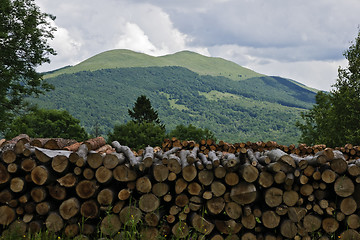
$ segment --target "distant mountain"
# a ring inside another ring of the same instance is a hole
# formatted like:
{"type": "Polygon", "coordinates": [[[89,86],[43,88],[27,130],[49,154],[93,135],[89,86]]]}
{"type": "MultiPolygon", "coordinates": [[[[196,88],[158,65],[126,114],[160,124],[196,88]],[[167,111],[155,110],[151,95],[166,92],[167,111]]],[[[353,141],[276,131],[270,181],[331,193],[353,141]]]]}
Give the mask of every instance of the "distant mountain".
{"type": "Polygon", "coordinates": [[[91,134],[97,126],[105,134],[112,129],[115,123],[123,123],[129,120],[127,109],[132,108],[137,97],[143,94],[148,97],[168,130],[174,129],[177,124],[191,124],[204,128],[208,128],[215,133],[217,139],[232,142],[275,140],[279,143],[286,144],[297,143],[299,136],[299,132],[294,125],[301,112],[311,107],[314,103],[316,91],[305,86],[293,80],[277,77],[265,76],[226,60],[219,58],[206,57],[199,54],[186,51],[160,57],[155,57],[126,50],[113,50],[96,55],[75,66],[63,68],[46,74],[47,81],[55,86],[55,90],[37,99],[30,100],[46,108],[66,109],[82,123],[91,134]]]}
{"type": "Polygon", "coordinates": [[[122,49],[120,50],[113,50],[101,53],[82,62],[70,68],[61,69],[53,73],[49,74],[45,77],[54,77],[66,73],[68,74],[83,71],[93,71],[107,69],[137,67],[154,67],[177,66],[186,68],[201,75],[222,76],[235,80],[242,80],[254,77],[265,76],[248,69],[240,66],[233,62],[220,58],[208,57],[189,51],[184,51],[173,54],[157,57],[150,56],[142,53],[122,49]]]}

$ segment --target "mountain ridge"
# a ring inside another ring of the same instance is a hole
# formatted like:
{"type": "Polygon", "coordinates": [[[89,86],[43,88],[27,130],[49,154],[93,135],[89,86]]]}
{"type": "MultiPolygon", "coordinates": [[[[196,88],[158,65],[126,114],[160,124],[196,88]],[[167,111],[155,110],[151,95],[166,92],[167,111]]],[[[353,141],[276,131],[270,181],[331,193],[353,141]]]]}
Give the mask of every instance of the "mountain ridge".
{"type": "Polygon", "coordinates": [[[176,66],[188,68],[188,69],[201,75],[223,76],[236,81],[243,80],[254,77],[266,76],[249,69],[241,66],[231,61],[217,57],[210,57],[186,50],[162,56],[153,56],[125,49],[114,49],[97,54],[73,66],[53,71],[51,73],[45,74],[45,78],[55,77],[61,74],[69,74],[84,71],[94,71],[104,69],[139,67],[157,67],[176,66]]]}

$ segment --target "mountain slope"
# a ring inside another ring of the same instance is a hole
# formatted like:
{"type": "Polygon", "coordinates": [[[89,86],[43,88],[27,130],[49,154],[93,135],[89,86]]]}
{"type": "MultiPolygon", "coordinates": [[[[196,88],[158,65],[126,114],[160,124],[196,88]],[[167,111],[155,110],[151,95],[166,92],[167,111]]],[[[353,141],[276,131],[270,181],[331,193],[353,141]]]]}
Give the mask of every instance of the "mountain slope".
{"type": "Polygon", "coordinates": [[[135,52],[128,50],[120,49],[122,50],[113,50],[101,53],[94,56],[72,67],[59,70],[46,75],[45,77],[48,78],[57,76],[61,74],[69,74],[84,71],[94,71],[104,69],[120,68],[139,67],[152,67],[177,66],[186,68],[201,75],[222,76],[235,80],[242,80],[254,77],[265,76],[248,69],[240,66],[230,61],[220,58],[208,57],[189,51],[184,51],[169,55],[155,57],[141,53],[135,52]]]}
{"type": "Polygon", "coordinates": [[[115,68],[92,71],[81,71],[70,74],[63,74],[47,79],[49,83],[55,85],[55,90],[46,95],[32,101],[43,107],[50,108],[65,109],[81,121],[90,134],[97,125],[104,135],[113,128],[114,124],[128,121],[127,109],[132,107],[137,97],[143,94],[149,98],[154,108],[159,112],[159,116],[166,126],[167,130],[171,130],[178,124],[192,124],[199,127],[208,128],[213,131],[218,139],[230,142],[273,140],[283,144],[289,144],[298,142],[299,132],[294,125],[301,112],[313,105],[315,93],[290,80],[278,77],[260,76],[237,81],[221,76],[200,75],[184,67],[169,66],[165,67],[145,67],[115,68]]]}

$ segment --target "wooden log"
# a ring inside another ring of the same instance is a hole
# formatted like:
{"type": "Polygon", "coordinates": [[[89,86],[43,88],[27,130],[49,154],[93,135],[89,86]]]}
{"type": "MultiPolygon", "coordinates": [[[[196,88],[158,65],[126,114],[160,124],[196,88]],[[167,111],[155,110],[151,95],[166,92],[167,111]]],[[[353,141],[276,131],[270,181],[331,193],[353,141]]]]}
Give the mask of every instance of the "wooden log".
{"type": "Polygon", "coordinates": [[[270,207],[276,207],[280,205],[282,203],[283,199],[283,190],[279,188],[275,187],[270,187],[272,188],[267,189],[265,193],[264,200],[265,198],[265,203],[270,207]]]}
{"type": "Polygon", "coordinates": [[[0,191],[0,203],[5,204],[9,202],[13,199],[13,194],[7,189],[3,189],[5,190],[0,191]]]}
{"type": "Polygon", "coordinates": [[[60,215],[59,214],[55,212],[51,212],[47,217],[45,221],[46,228],[51,232],[55,232],[54,233],[58,232],[62,230],[64,226],[64,222],[60,215]]]}
{"type": "Polygon", "coordinates": [[[187,190],[190,195],[199,195],[201,193],[202,189],[201,185],[199,183],[195,182],[191,182],[187,187],[187,190]]]}
{"type": "Polygon", "coordinates": [[[10,179],[11,177],[7,170],[7,169],[1,162],[0,165],[0,185],[3,184],[7,183],[10,179]]]}
{"type": "Polygon", "coordinates": [[[152,192],[155,196],[160,197],[162,197],[169,192],[169,185],[167,183],[161,182],[159,183],[155,183],[152,188],[152,192]]]}
{"type": "Polygon", "coordinates": [[[45,202],[41,202],[37,204],[36,203],[35,209],[36,213],[42,216],[48,215],[51,210],[55,210],[54,209],[53,205],[49,202],[47,201],[43,201],[45,202]]]}
{"type": "Polygon", "coordinates": [[[354,193],[355,187],[353,182],[350,178],[346,176],[342,176],[342,177],[337,178],[334,184],[334,190],[337,195],[341,197],[348,197],[354,193]]]}
{"type": "Polygon", "coordinates": [[[239,175],[235,172],[227,172],[225,176],[225,183],[230,186],[234,186],[238,184],[240,180],[239,177],[239,175]]]}
{"type": "Polygon", "coordinates": [[[214,175],[213,171],[207,170],[208,169],[204,170],[206,169],[199,171],[198,175],[198,179],[201,184],[205,186],[209,186],[213,181],[214,177],[214,175]]]}
{"type": "Polygon", "coordinates": [[[72,152],[64,150],[52,150],[43,148],[35,147],[35,153],[36,157],[40,162],[44,163],[48,162],[53,158],[57,156],[66,156],[68,159],[72,152]]]}
{"type": "Polygon", "coordinates": [[[272,160],[270,161],[275,162],[280,161],[287,164],[293,168],[296,168],[296,165],[294,159],[289,155],[283,151],[279,149],[274,149],[264,153],[272,160]]]}
{"type": "Polygon", "coordinates": [[[156,210],[158,211],[149,212],[145,214],[144,219],[146,224],[151,227],[155,227],[158,226],[164,213],[165,212],[161,211],[156,210]]]}
{"type": "Polygon", "coordinates": [[[262,224],[267,228],[272,229],[278,227],[281,219],[279,215],[274,211],[270,210],[266,211],[262,214],[261,219],[262,224]]]}
{"type": "Polygon", "coordinates": [[[214,225],[203,217],[193,212],[191,214],[189,219],[192,226],[196,231],[201,233],[205,235],[209,235],[213,230],[214,229],[214,225]]]}
{"type": "Polygon", "coordinates": [[[141,193],[149,193],[151,191],[152,185],[150,180],[149,177],[145,176],[141,177],[136,180],[136,190],[141,193]]]}
{"type": "Polygon", "coordinates": [[[179,221],[173,225],[172,230],[172,234],[177,238],[184,238],[188,236],[189,234],[189,227],[186,222],[179,221]]]}
{"type": "Polygon", "coordinates": [[[90,151],[87,156],[86,162],[92,169],[96,169],[100,167],[103,163],[103,158],[102,154],[92,151],[90,151]]]}
{"type": "Polygon", "coordinates": [[[227,172],[225,168],[221,165],[220,165],[214,169],[214,173],[215,177],[220,179],[224,178],[227,172]]]}
{"type": "Polygon", "coordinates": [[[241,176],[246,182],[251,183],[256,181],[259,175],[259,173],[258,169],[254,166],[248,163],[244,163],[246,164],[242,164],[239,169],[239,172],[241,176]]]}
{"type": "Polygon", "coordinates": [[[175,173],[178,174],[181,172],[182,168],[181,161],[179,157],[174,154],[170,154],[169,156],[167,165],[169,170],[170,171],[175,173]]]}
{"type": "Polygon", "coordinates": [[[65,199],[66,197],[66,189],[58,184],[53,184],[55,185],[48,185],[47,187],[49,195],[54,199],[61,201],[65,199]]]}
{"type": "Polygon", "coordinates": [[[70,173],[66,174],[66,175],[62,177],[57,179],[56,181],[61,185],[59,186],[67,187],[67,188],[75,186],[77,182],[77,178],[73,173],[70,173]]]}
{"type": "Polygon", "coordinates": [[[198,153],[198,156],[201,161],[201,162],[205,167],[205,168],[209,170],[213,168],[213,162],[209,160],[208,159],[205,154],[201,153],[198,153]]]}
{"type": "Polygon", "coordinates": [[[3,205],[4,206],[0,206],[0,224],[4,226],[6,226],[13,222],[15,220],[16,216],[15,210],[9,206],[3,205]]]}
{"type": "Polygon", "coordinates": [[[109,169],[104,166],[100,166],[96,171],[95,173],[95,177],[98,182],[102,184],[105,184],[110,183],[113,177],[113,172],[109,169]]]}
{"type": "Polygon", "coordinates": [[[128,146],[121,146],[119,142],[118,141],[114,141],[113,140],[112,145],[116,150],[119,153],[123,153],[129,160],[130,165],[132,166],[136,166],[140,164],[140,163],[137,158],[136,158],[134,154],[128,146]]]}
{"type": "Polygon", "coordinates": [[[169,170],[166,166],[161,164],[158,164],[153,166],[153,175],[154,179],[158,182],[163,182],[168,179],[169,174],[169,170]]]}
{"type": "Polygon", "coordinates": [[[120,219],[120,221],[124,224],[128,223],[130,221],[136,224],[142,219],[142,213],[140,209],[134,206],[130,206],[132,205],[124,207],[122,210],[121,210],[119,215],[120,219]]]}
{"type": "Polygon", "coordinates": [[[144,155],[143,158],[143,162],[145,167],[148,168],[153,164],[154,156],[154,151],[153,147],[147,146],[145,149],[144,155]]]}
{"type": "Polygon", "coordinates": [[[59,212],[62,218],[66,220],[68,220],[73,217],[79,212],[80,208],[80,204],[77,198],[73,197],[62,202],[59,208],[59,212]]]}
{"type": "Polygon", "coordinates": [[[103,160],[103,164],[106,168],[111,169],[113,169],[118,165],[125,163],[125,155],[122,153],[112,152],[114,153],[108,153],[104,156],[103,160]]]}
{"type": "Polygon", "coordinates": [[[92,200],[88,200],[84,202],[81,205],[80,209],[80,213],[83,217],[91,219],[97,218],[99,214],[99,207],[96,201],[92,200]]]}
{"type": "Polygon", "coordinates": [[[77,184],[75,189],[78,196],[83,199],[88,199],[94,196],[97,191],[98,187],[94,181],[84,180],[82,180],[77,184]]]}
{"type": "Polygon", "coordinates": [[[36,167],[31,171],[31,180],[37,185],[44,185],[50,182],[51,182],[52,178],[48,169],[44,165],[40,165],[36,167]]]}
{"type": "Polygon", "coordinates": [[[288,216],[291,221],[297,223],[301,221],[305,215],[306,215],[307,211],[305,208],[301,207],[289,207],[288,210],[288,216]]]}
{"type": "Polygon", "coordinates": [[[185,180],[188,182],[190,182],[194,180],[197,175],[197,170],[195,166],[193,165],[189,165],[185,166],[182,170],[182,172],[181,172],[184,179],[185,180]]]}
{"type": "Polygon", "coordinates": [[[255,216],[251,213],[248,215],[244,215],[243,213],[243,216],[241,218],[241,223],[245,228],[250,229],[254,229],[256,225],[256,221],[255,216]]]}
{"type": "Polygon", "coordinates": [[[358,206],[354,198],[352,197],[345,197],[347,198],[343,198],[340,202],[340,211],[346,215],[350,215],[354,213],[357,210],[358,206]]]}
{"type": "Polygon", "coordinates": [[[124,164],[116,167],[113,171],[113,175],[116,180],[122,182],[127,182],[134,181],[137,179],[137,175],[135,171],[131,169],[124,164]]]}
{"type": "Polygon", "coordinates": [[[307,233],[316,232],[321,226],[321,224],[322,222],[320,217],[312,214],[308,214],[310,215],[306,215],[303,220],[303,225],[307,233]]]}
{"type": "Polygon", "coordinates": [[[241,205],[248,204],[249,204],[255,201],[257,197],[257,190],[254,184],[251,183],[241,182],[239,184],[231,188],[230,197],[232,200],[241,205]]]}
{"type": "Polygon", "coordinates": [[[94,178],[95,174],[93,169],[89,168],[84,168],[82,172],[83,177],[87,180],[92,180],[94,178]]]}
{"type": "Polygon", "coordinates": [[[31,172],[37,165],[35,160],[31,158],[27,158],[23,160],[22,160],[20,165],[21,169],[25,171],[26,172],[31,172]]]}
{"type": "Polygon", "coordinates": [[[47,195],[47,191],[46,190],[44,187],[36,187],[32,189],[31,189],[30,193],[31,197],[34,201],[40,203],[38,202],[42,202],[45,199],[47,195]]]}
{"type": "Polygon", "coordinates": [[[322,228],[326,233],[331,234],[335,232],[339,227],[339,223],[338,222],[335,218],[331,217],[327,217],[329,218],[324,218],[322,221],[322,228]]]}
{"type": "Polygon", "coordinates": [[[240,160],[235,154],[231,153],[226,153],[221,160],[222,165],[226,168],[229,169],[236,167],[239,163],[240,165],[240,160]]]}
{"type": "Polygon", "coordinates": [[[63,155],[59,155],[57,156],[56,156],[52,159],[51,164],[53,170],[59,173],[63,173],[68,167],[69,166],[69,162],[68,157],[67,157],[63,155]]]}
{"type": "Polygon", "coordinates": [[[220,161],[217,155],[214,150],[213,150],[209,152],[208,155],[209,160],[211,161],[214,168],[219,167],[220,163],[220,161]]]}
{"type": "Polygon", "coordinates": [[[299,195],[298,192],[297,192],[293,190],[291,190],[283,192],[283,203],[290,207],[292,207],[296,205],[299,199],[299,195]]]}
{"type": "Polygon", "coordinates": [[[235,202],[227,202],[225,205],[225,211],[227,215],[231,218],[236,220],[237,219],[242,215],[242,209],[240,205],[235,202]]]}
{"type": "Polygon", "coordinates": [[[211,191],[215,197],[219,197],[223,195],[225,193],[226,189],[226,187],[222,182],[218,181],[214,181],[213,183],[212,181],[211,187],[211,191]]]}
{"type": "Polygon", "coordinates": [[[264,188],[268,188],[271,187],[274,182],[274,178],[272,174],[266,171],[262,171],[261,173],[260,171],[259,178],[257,180],[259,185],[264,188]]]}
{"type": "Polygon", "coordinates": [[[176,196],[175,200],[175,204],[180,207],[184,207],[189,203],[189,199],[187,195],[183,193],[181,194],[176,196]]]}
{"type": "Polygon", "coordinates": [[[25,189],[25,181],[24,179],[19,177],[15,177],[10,180],[10,190],[15,193],[19,193],[24,191],[25,189]]]}
{"type": "Polygon", "coordinates": [[[298,231],[298,229],[294,222],[288,219],[285,219],[285,220],[281,222],[280,227],[280,231],[281,235],[287,238],[292,239],[295,237],[298,231]]]}
{"type": "Polygon", "coordinates": [[[321,177],[322,181],[325,181],[323,182],[330,184],[328,183],[332,183],[336,180],[337,176],[337,175],[333,170],[329,169],[326,169],[322,172],[321,177]]]}
{"type": "Polygon", "coordinates": [[[358,229],[360,226],[360,216],[357,214],[352,214],[348,216],[347,215],[346,222],[347,226],[352,229],[358,229]]]}
{"type": "Polygon", "coordinates": [[[120,231],[122,225],[118,215],[112,214],[108,214],[110,215],[106,215],[102,220],[100,225],[100,229],[101,233],[108,236],[112,236],[119,232],[119,229],[120,231]]]}
{"type": "Polygon", "coordinates": [[[140,197],[139,202],[139,207],[142,211],[147,212],[152,212],[156,210],[160,205],[160,200],[154,194],[150,193],[146,194],[144,194],[140,197]]]}
{"type": "Polygon", "coordinates": [[[198,154],[199,149],[198,147],[194,147],[187,156],[187,160],[188,164],[192,164],[196,161],[197,157],[197,152],[198,154]]]}
{"type": "Polygon", "coordinates": [[[86,145],[89,150],[95,150],[105,145],[106,144],[106,140],[102,137],[101,136],[99,137],[93,138],[86,141],[83,143],[86,145]]]}
{"type": "Polygon", "coordinates": [[[340,240],[341,239],[360,239],[360,235],[358,231],[353,229],[348,229],[344,231],[339,235],[340,240]]]}
{"type": "Polygon", "coordinates": [[[98,193],[97,198],[98,203],[102,206],[108,206],[112,205],[112,204],[114,200],[115,194],[113,190],[108,188],[104,188],[98,193]]]}
{"type": "Polygon", "coordinates": [[[206,202],[206,206],[208,210],[210,213],[215,215],[220,214],[223,210],[225,206],[225,203],[224,198],[220,197],[216,197],[211,199],[206,202]]]}

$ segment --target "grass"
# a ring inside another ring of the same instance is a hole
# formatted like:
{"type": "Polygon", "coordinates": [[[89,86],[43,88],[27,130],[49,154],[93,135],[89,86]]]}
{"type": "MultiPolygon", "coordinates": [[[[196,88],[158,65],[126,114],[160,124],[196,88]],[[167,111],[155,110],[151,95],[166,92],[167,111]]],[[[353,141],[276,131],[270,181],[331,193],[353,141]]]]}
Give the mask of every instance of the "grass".
{"type": "Polygon", "coordinates": [[[112,50],[101,53],[94,56],[72,67],[62,69],[50,73],[45,76],[45,78],[55,77],[61,74],[69,74],[84,71],[94,71],[104,69],[120,68],[139,67],[150,67],[177,66],[184,67],[201,75],[222,76],[236,81],[243,80],[254,77],[265,76],[243,67],[233,62],[220,58],[208,57],[189,51],[184,51],[173,54],[157,57],[155,57],[145,54],[123,49],[119,50],[112,50]]]}

